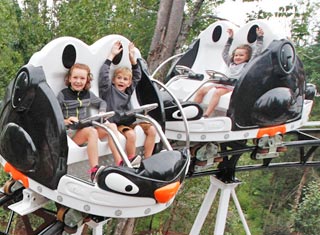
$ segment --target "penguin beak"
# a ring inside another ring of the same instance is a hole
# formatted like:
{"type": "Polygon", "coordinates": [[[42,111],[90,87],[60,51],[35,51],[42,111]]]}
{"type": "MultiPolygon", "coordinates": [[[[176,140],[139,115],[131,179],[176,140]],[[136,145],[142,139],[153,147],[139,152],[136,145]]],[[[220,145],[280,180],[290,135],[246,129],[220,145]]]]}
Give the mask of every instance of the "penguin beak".
{"type": "Polygon", "coordinates": [[[156,190],[155,190],[154,194],[155,198],[156,199],[158,203],[165,203],[167,202],[175,196],[180,186],[180,182],[175,182],[160,188],[156,190]]]}

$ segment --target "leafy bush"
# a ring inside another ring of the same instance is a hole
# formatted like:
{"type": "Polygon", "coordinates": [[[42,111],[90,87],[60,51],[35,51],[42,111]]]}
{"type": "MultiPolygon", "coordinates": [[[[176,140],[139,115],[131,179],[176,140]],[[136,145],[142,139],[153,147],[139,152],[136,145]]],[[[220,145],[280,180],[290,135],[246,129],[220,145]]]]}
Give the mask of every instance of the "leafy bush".
{"type": "Polygon", "coordinates": [[[320,230],[320,216],[319,218],[320,210],[320,191],[319,193],[320,181],[314,181],[309,183],[307,187],[304,190],[304,196],[301,203],[299,205],[297,211],[292,212],[293,221],[294,219],[293,229],[297,232],[301,234],[318,235],[320,230]]]}

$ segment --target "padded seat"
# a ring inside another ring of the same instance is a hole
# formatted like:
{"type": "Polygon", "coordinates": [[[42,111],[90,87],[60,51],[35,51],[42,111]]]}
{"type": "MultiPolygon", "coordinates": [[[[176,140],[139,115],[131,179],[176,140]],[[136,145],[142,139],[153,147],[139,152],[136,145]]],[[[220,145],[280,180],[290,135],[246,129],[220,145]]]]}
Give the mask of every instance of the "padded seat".
{"type": "MultiPolygon", "coordinates": [[[[82,63],[86,64],[90,67],[93,78],[90,90],[98,96],[98,80],[100,68],[106,59],[106,56],[111,49],[114,42],[120,40],[123,46],[123,54],[118,64],[112,64],[110,70],[110,75],[118,67],[131,67],[131,65],[128,54],[128,46],[130,41],[126,38],[120,35],[108,35],[96,41],[93,45],[89,46],[77,38],[69,37],[61,37],[51,41],[40,51],[35,53],[29,60],[29,64],[42,67],[45,74],[46,80],[53,92],[57,96],[58,92],[64,88],[65,88],[64,79],[69,68],[75,63],[82,63]]],[[[86,146],[79,146],[76,144],[68,136],[68,144],[69,148],[68,155],[68,165],[79,161],[88,160],[87,155],[86,146]]],[[[145,135],[141,127],[137,126],[135,130],[137,137],[136,147],[144,146],[145,135]]],[[[103,156],[107,154],[111,153],[106,140],[99,141],[99,156],[103,156]]],[[[125,138],[119,132],[121,146],[124,148],[125,144],[125,138]]],[[[137,58],[141,58],[140,52],[136,48],[136,54],[137,58]]],[[[96,114],[97,110],[91,108],[91,114],[96,114]]],[[[134,103],[132,107],[137,107],[138,103],[134,103]]],[[[158,143],[160,139],[158,136],[156,140],[158,143]]]]}
{"type": "MultiPolygon", "coordinates": [[[[185,100],[189,95],[197,90],[201,83],[201,81],[185,78],[181,78],[177,80],[173,82],[172,82],[168,88],[180,101],[185,100]]],[[[229,92],[221,97],[217,106],[216,109],[225,113],[228,109],[232,92],[229,92]]],[[[201,104],[202,107],[205,108],[207,107],[215,90],[216,89],[211,89],[206,95],[203,100],[201,104]]],[[[195,94],[188,100],[193,101],[194,101],[195,94]]],[[[209,86],[212,83],[208,83],[209,86]]]]}
{"type": "Polygon", "coordinates": [[[168,182],[175,180],[178,174],[179,175],[180,171],[184,169],[186,161],[186,157],[185,159],[180,151],[164,151],[156,154],[152,157],[148,158],[141,162],[141,164],[140,169],[144,169],[140,174],[141,176],[154,179],[155,180],[167,181],[168,182]]]}
{"type": "MultiPolygon", "coordinates": [[[[229,36],[227,32],[228,28],[234,28],[234,39],[230,49],[230,54],[239,44],[249,44],[255,48],[256,36],[256,28],[261,27],[264,31],[264,37],[262,51],[275,39],[279,39],[284,37],[283,32],[274,32],[274,29],[271,29],[267,21],[261,20],[257,20],[255,21],[251,21],[242,27],[240,29],[228,21],[217,21],[199,34],[197,41],[184,56],[179,59],[176,64],[188,67],[196,74],[203,74],[205,79],[209,78],[205,70],[211,70],[219,72],[223,74],[227,74],[228,67],[224,61],[222,55],[223,50],[229,36]]],[[[180,100],[183,100],[197,90],[201,84],[202,81],[187,78],[181,75],[177,75],[182,78],[172,81],[169,80],[167,84],[168,89],[180,100]]],[[[221,97],[219,102],[215,110],[214,116],[225,116],[228,109],[232,93],[231,91],[221,97]]],[[[205,96],[202,104],[203,108],[207,107],[214,92],[214,88],[205,96]]],[[[194,101],[194,95],[188,100],[190,101],[194,101]]],[[[178,78],[173,76],[172,80],[178,78]]]]}
{"type": "MultiPolygon", "coordinates": [[[[232,93],[232,91],[221,96],[217,106],[216,105],[215,111],[218,110],[216,111],[224,112],[225,115],[227,111],[229,106],[230,100],[232,93]]],[[[205,109],[208,106],[212,96],[214,94],[215,90],[216,89],[211,89],[206,95],[203,100],[202,105],[205,109]]]]}

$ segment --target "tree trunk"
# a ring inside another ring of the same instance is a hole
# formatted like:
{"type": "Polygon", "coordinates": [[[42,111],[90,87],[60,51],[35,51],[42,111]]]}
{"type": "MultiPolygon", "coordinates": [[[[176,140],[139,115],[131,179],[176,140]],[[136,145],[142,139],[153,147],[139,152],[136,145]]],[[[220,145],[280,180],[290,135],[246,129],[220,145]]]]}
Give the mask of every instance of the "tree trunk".
{"type": "Polygon", "coordinates": [[[308,172],[309,174],[310,168],[306,168],[303,170],[303,174],[299,183],[299,184],[298,188],[296,192],[293,206],[293,210],[296,211],[298,208],[302,193],[304,187],[306,183],[308,172]]]}
{"type": "Polygon", "coordinates": [[[195,4],[194,2],[194,7],[192,11],[190,11],[190,14],[188,20],[185,20],[182,25],[181,33],[179,35],[177,40],[175,53],[177,54],[181,53],[181,50],[183,46],[185,43],[187,36],[188,35],[197,16],[204,2],[204,0],[196,0],[195,4]]]}
{"type": "Polygon", "coordinates": [[[128,218],[130,219],[126,219],[126,222],[121,235],[132,235],[134,230],[134,228],[135,218],[128,218]]]}
{"type": "MultiPolygon", "coordinates": [[[[302,192],[307,180],[307,176],[310,171],[310,168],[306,168],[303,170],[303,174],[299,183],[298,189],[297,189],[295,197],[293,206],[293,210],[296,211],[298,208],[302,193],[302,192]]],[[[309,160],[312,161],[314,156],[314,154],[312,154],[309,160]]]]}
{"type": "Polygon", "coordinates": [[[152,54],[156,51],[159,46],[159,44],[163,42],[166,30],[170,16],[170,10],[172,6],[172,1],[160,1],[159,10],[158,10],[156,27],[154,33],[151,44],[150,49],[150,54],[152,54]]]}
{"type": "Polygon", "coordinates": [[[117,224],[116,229],[114,233],[114,235],[132,235],[134,230],[134,228],[135,218],[130,218],[126,219],[119,219],[117,224]]]}
{"type": "Polygon", "coordinates": [[[126,222],[127,219],[118,219],[116,227],[114,234],[115,235],[121,235],[124,229],[126,222]]]}
{"type": "Polygon", "coordinates": [[[166,59],[173,55],[177,40],[178,36],[179,36],[183,19],[183,14],[184,10],[185,0],[174,0],[176,1],[161,0],[159,8],[157,22],[155,32],[152,41],[148,58],[148,66],[151,73],[166,59]]]}

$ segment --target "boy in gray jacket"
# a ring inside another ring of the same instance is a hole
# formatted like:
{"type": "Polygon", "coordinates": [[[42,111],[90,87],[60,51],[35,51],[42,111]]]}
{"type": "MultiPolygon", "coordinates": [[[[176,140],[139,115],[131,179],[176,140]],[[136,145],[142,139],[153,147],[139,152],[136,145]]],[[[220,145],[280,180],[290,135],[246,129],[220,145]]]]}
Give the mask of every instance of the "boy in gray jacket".
{"type": "MultiPolygon", "coordinates": [[[[131,96],[134,90],[141,78],[141,70],[134,55],[135,51],[134,43],[130,42],[129,45],[129,57],[132,67],[131,69],[124,67],[117,68],[114,72],[111,80],[110,77],[110,68],[113,58],[122,51],[122,46],[120,41],[116,41],[113,46],[110,53],[100,70],[99,81],[99,94],[101,98],[107,102],[107,111],[115,111],[116,113],[120,113],[128,111],[132,109],[130,101],[131,96]]],[[[132,163],[132,165],[142,159],[140,156],[136,156],[136,135],[134,129],[135,125],[140,125],[146,135],[146,139],[144,145],[144,157],[151,157],[155,145],[156,129],[148,122],[132,123],[136,120],[121,120],[118,114],[114,116],[108,120],[117,124],[119,131],[126,137],[126,151],[129,159],[132,163]]],[[[123,164],[119,161],[119,165],[123,164]]]]}

